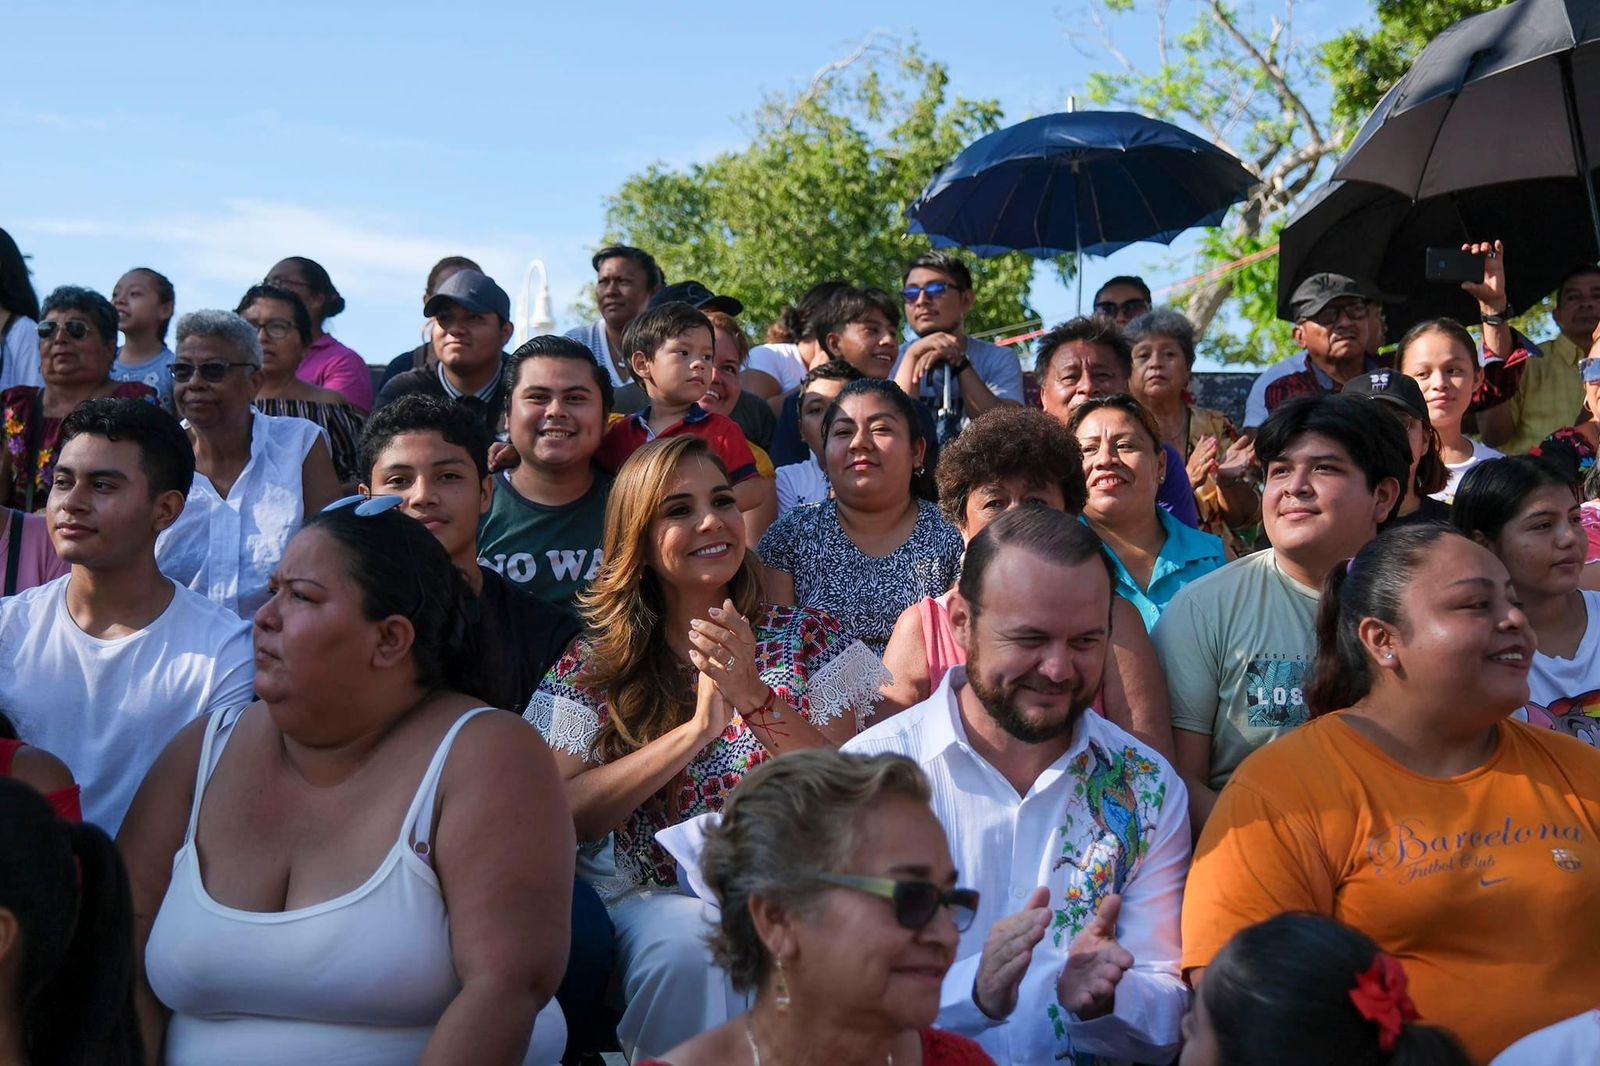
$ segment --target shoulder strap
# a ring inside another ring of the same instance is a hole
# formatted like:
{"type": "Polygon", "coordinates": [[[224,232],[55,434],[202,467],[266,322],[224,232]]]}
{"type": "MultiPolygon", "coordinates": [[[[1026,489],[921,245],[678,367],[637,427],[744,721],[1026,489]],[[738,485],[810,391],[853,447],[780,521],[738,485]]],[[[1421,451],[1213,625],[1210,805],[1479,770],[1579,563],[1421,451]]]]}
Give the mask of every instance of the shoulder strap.
{"type": "Polygon", "coordinates": [[[441,740],[420,784],[404,824],[415,853],[430,864],[431,835],[439,785],[447,758],[459,733],[469,720],[494,708],[478,707],[462,714],[441,740]]]}
{"type": "Polygon", "coordinates": [[[0,375],[3,375],[5,363],[5,344],[10,331],[20,316],[15,312],[9,313],[4,325],[0,325],[0,375]]]}
{"type": "Polygon", "coordinates": [[[204,791],[235,725],[249,704],[245,704],[215,712],[206,726],[198,764],[189,820],[185,835],[185,844],[192,842],[197,826],[204,791]]]}
{"type": "Polygon", "coordinates": [[[19,569],[24,520],[24,512],[12,508],[9,523],[5,578],[2,595],[9,597],[16,593],[19,580],[19,569]]]}

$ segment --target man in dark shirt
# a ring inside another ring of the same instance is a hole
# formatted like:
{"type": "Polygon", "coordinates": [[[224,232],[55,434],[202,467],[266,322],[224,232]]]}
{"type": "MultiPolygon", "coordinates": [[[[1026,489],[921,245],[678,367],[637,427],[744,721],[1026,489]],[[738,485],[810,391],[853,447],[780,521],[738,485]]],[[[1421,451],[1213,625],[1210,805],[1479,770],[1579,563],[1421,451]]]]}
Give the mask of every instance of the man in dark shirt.
{"type": "MultiPolygon", "coordinates": [[[[439,365],[432,346],[432,324],[429,320],[423,343],[398,355],[387,364],[379,384],[380,389],[392,379],[400,374],[413,369],[433,370],[439,365]]],[[[452,255],[440,259],[429,272],[423,297],[424,309],[435,296],[440,285],[453,275],[464,269],[481,271],[481,267],[474,261],[463,256],[452,255]]]]}
{"type": "Polygon", "coordinates": [[[494,485],[486,462],[490,439],[481,419],[462,403],[433,396],[411,395],[379,408],[367,425],[360,454],[365,493],[403,496],[406,513],[424,523],[449,553],[473,592],[466,604],[467,640],[476,663],[477,697],[494,706],[520,713],[545,675],[581,628],[577,618],[569,610],[545,603],[514,587],[499,574],[478,564],[477,523],[489,508],[494,485]]]}
{"type": "Polygon", "coordinates": [[[503,350],[513,333],[508,295],[490,278],[476,270],[464,269],[445,279],[423,309],[432,320],[432,349],[439,362],[433,369],[413,369],[396,375],[382,387],[375,402],[374,412],[404,396],[419,394],[462,401],[479,416],[492,437],[505,402],[502,388],[503,350]]]}

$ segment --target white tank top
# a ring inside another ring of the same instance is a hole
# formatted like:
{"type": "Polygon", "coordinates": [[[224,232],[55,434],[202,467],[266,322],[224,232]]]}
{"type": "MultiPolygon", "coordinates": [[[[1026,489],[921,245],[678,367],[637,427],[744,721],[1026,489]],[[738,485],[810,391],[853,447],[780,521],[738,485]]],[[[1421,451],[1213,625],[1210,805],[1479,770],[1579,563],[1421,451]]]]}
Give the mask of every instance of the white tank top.
{"type": "MultiPolygon", "coordinates": [[[[315,905],[281,912],[246,911],[224,906],[210,897],[203,883],[194,838],[204,790],[243,708],[215,715],[206,728],[188,828],[146,948],[146,971],[152,991],[173,1013],[166,1035],[167,1066],[259,1066],[296,1062],[326,1066],[376,1066],[419,1061],[436,1023],[461,988],[451,954],[448,913],[429,859],[432,822],[441,772],[456,737],[467,721],[490,708],[477,708],[462,715],[441,740],[406,814],[399,839],[365,883],[353,891],[315,905]]],[[[566,1038],[564,1021],[553,998],[535,1022],[536,1039],[524,1063],[556,1062],[566,1038]]]]}

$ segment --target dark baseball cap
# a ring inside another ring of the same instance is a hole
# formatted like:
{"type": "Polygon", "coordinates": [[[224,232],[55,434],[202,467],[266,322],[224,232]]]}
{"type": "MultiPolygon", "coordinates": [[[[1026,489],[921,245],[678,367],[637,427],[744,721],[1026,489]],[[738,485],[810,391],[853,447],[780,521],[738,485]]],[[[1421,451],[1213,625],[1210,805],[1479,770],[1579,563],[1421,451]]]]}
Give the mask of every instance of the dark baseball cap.
{"type": "Polygon", "coordinates": [[[494,280],[476,270],[466,269],[456,272],[443,282],[424,306],[424,316],[433,317],[450,304],[455,304],[477,313],[496,313],[503,322],[511,318],[509,297],[494,280]]]}
{"type": "Polygon", "coordinates": [[[742,313],[744,304],[735,297],[716,294],[695,279],[662,287],[652,296],[648,306],[652,309],[669,302],[684,302],[702,311],[718,311],[735,316],[742,313]]]}
{"type": "Polygon", "coordinates": [[[1373,399],[1393,406],[1425,422],[1429,421],[1429,413],[1426,401],[1416,380],[1395,370],[1384,369],[1361,374],[1347,382],[1342,389],[1343,394],[1369,396],[1373,399]]]}
{"type": "Polygon", "coordinates": [[[1374,287],[1345,275],[1333,273],[1319,273],[1306,278],[1294,291],[1290,305],[1292,320],[1297,323],[1304,321],[1316,315],[1329,303],[1342,298],[1357,298],[1369,301],[1379,301],[1383,298],[1374,287]]]}

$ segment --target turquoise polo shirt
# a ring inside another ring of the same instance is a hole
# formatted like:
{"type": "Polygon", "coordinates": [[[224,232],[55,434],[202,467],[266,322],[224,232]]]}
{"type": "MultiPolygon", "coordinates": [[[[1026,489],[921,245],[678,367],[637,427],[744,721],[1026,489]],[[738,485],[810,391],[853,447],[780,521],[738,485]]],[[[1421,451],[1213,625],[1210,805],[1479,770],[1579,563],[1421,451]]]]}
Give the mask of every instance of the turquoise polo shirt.
{"type": "MultiPolygon", "coordinates": [[[[1218,537],[1186,526],[1158,507],[1157,516],[1166,534],[1166,540],[1156,560],[1148,589],[1141,589],[1109,544],[1102,547],[1111,562],[1115,575],[1115,591],[1137,608],[1148,630],[1152,629],[1164,609],[1184,586],[1225,565],[1228,559],[1222,542],[1218,537]]],[[[1079,517],[1087,525],[1087,519],[1079,517]]]]}

